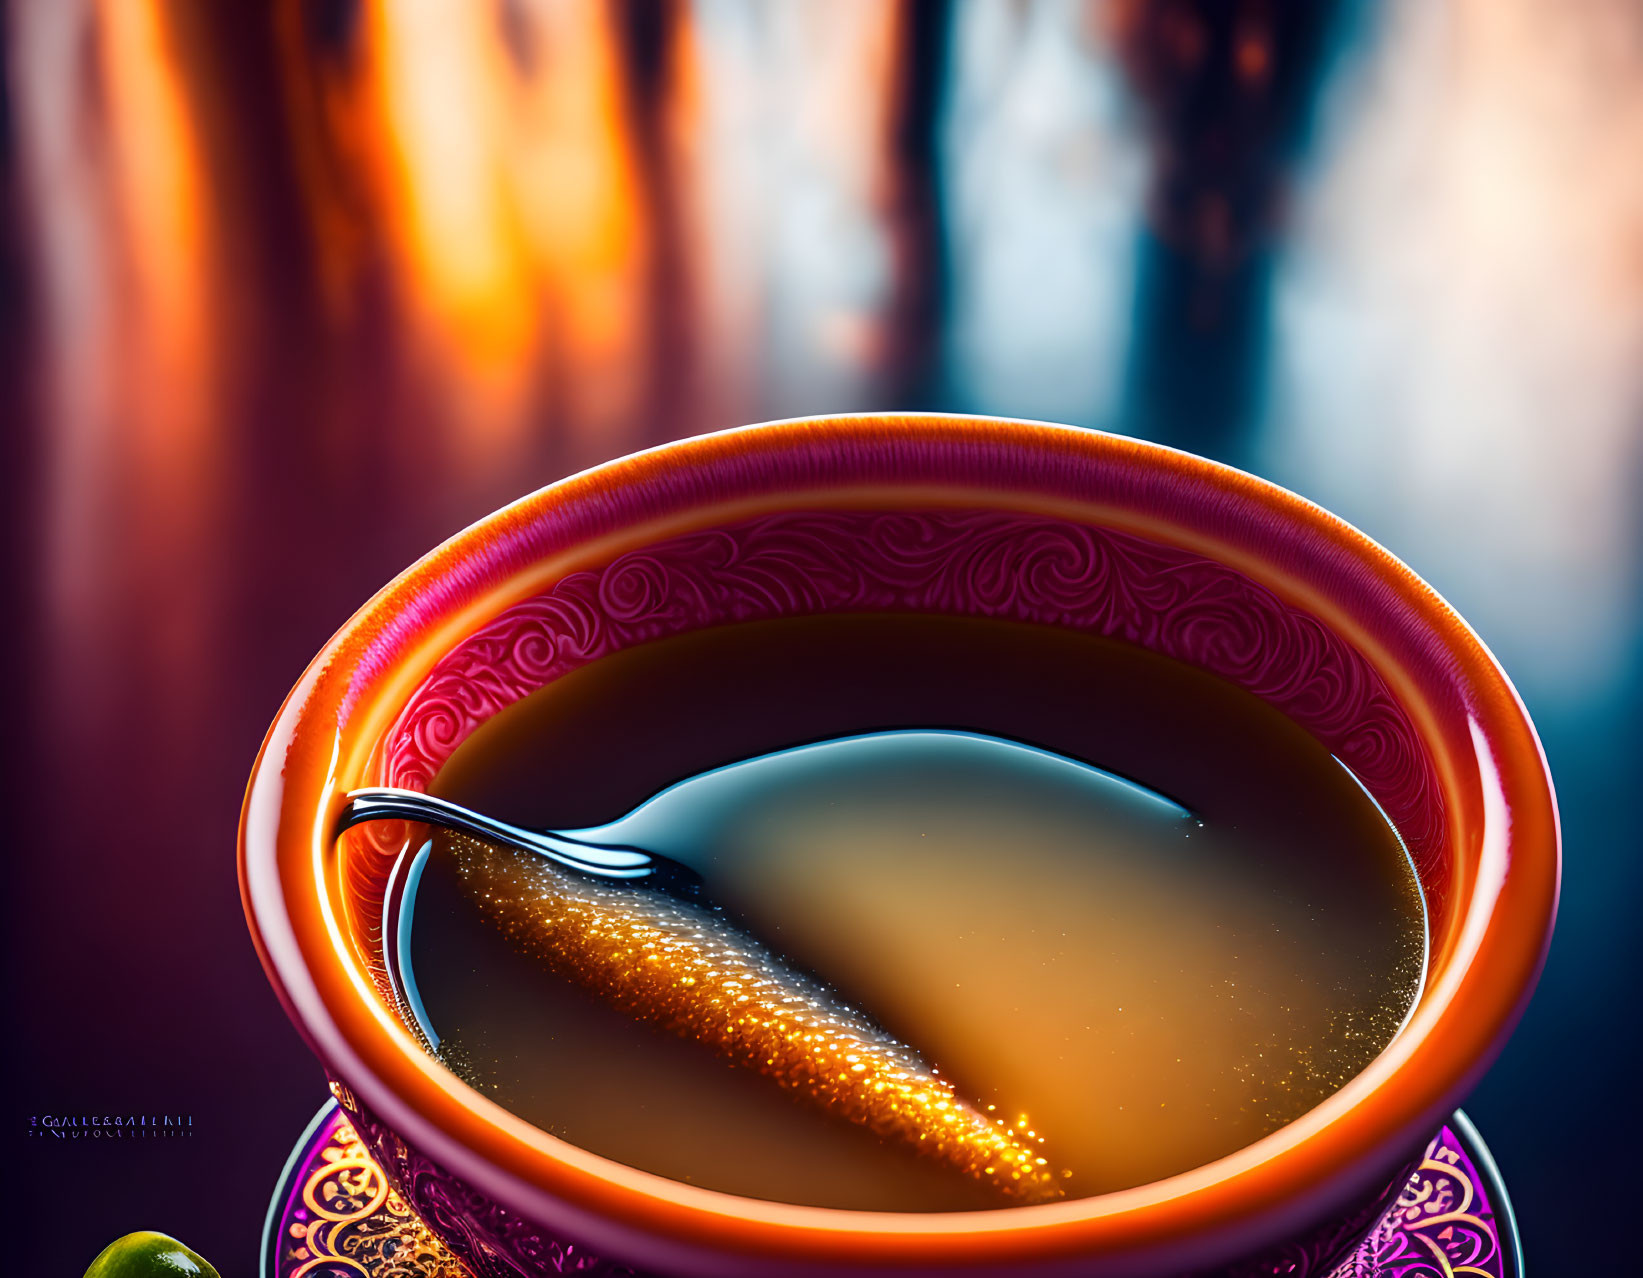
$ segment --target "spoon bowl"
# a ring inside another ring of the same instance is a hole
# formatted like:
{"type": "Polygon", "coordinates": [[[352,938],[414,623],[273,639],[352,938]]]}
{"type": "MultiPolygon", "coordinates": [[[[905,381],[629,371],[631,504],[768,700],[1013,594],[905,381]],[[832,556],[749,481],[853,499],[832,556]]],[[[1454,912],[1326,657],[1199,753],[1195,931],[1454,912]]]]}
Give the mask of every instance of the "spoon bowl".
{"type": "Polygon", "coordinates": [[[1186,819],[1191,813],[1174,800],[1104,769],[1035,746],[981,733],[952,730],[912,729],[857,734],[788,748],[718,767],[668,786],[622,817],[602,825],[571,830],[537,830],[520,826],[426,793],[395,787],[365,787],[349,792],[334,833],[374,820],[407,820],[471,835],[546,858],[577,872],[605,879],[696,884],[700,875],[689,865],[713,842],[715,819],[737,792],[769,787],[828,765],[871,766],[878,758],[890,762],[909,747],[976,766],[1025,767],[1074,773],[1079,785],[1108,805],[1186,819]]]}

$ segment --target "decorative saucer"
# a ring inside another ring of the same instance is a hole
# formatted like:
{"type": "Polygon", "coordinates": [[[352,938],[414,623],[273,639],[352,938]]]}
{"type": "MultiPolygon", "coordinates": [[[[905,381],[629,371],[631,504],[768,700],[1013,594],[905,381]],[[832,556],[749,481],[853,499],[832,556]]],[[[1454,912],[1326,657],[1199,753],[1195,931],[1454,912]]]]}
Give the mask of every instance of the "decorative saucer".
{"type": "MultiPolygon", "coordinates": [[[[265,1222],[261,1253],[261,1278],[470,1278],[465,1270],[390,1188],[335,1101],[327,1101],[299,1139],[279,1179],[265,1222]]],[[[1424,1158],[1390,1212],[1330,1278],[1523,1278],[1521,1249],[1509,1197],[1488,1149],[1465,1113],[1457,1111],[1428,1147],[1424,1158]]],[[[593,1275],[632,1274],[566,1246],[560,1272],[593,1275]]]]}

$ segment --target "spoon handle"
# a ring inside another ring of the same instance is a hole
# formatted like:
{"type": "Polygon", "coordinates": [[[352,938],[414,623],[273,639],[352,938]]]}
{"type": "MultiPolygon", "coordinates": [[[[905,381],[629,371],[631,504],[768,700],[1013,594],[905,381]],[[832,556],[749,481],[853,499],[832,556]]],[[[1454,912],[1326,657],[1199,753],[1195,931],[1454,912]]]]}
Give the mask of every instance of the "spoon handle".
{"type": "Polygon", "coordinates": [[[507,823],[455,803],[420,792],[390,787],[369,787],[351,791],[335,825],[335,835],[368,821],[396,819],[418,822],[466,834],[544,856],[580,872],[604,878],[633,879],[648,877],[657,870],[656,857],[635,848],[603,846],[581,842],[550,831],[535,831],[507,823]]]}

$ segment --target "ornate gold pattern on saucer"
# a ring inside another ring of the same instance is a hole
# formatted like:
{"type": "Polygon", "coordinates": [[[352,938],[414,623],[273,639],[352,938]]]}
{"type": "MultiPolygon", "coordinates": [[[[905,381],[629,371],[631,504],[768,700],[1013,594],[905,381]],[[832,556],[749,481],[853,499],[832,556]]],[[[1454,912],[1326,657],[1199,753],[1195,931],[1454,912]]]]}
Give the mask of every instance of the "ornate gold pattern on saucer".
{"type": "Polygon", "coordinates": [[[288,1164],[264,1229],[263,1278],[468,1278],[467,1272],[389,1187],[343,1112],[332,1102],[322,1110],[288,1164]]]}
{"type": "MultiPolygon", "coordinates": [[[[276,1189],[265,1226],[261,1278],[472,1278],[467,1271],[388,1185],[345,1114],[333,1100],[320,1111],[294,1150],[276,1189]]],[[[1389,1211],[1331,1278],[1521,1278],[1522,1263],[1510,1202],[1487,1149],[1465,1114],[1458,1111],[1430,1143],[1424,1158],[1389,1211]]],[[[1285,1274],[1312,1274],[1320,1271],[1297,1262],[1285,1274]]]]}

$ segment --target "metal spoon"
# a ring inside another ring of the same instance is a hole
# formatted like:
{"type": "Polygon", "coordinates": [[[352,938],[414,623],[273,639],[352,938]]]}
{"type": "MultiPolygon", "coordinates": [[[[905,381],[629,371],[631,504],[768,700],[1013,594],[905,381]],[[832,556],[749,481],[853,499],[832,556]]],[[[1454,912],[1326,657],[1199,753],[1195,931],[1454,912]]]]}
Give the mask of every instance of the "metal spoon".
{"type": "Polygon", "coordinates": [[[524,828],[420,792],[382,787],[353,790],[339,819],[337,833],[366,821],[399,818],[464,833],[545,857],[579,872],[606,879],[647,880],[651,886],[691,886],[701,878],[687,863],[713,843],[713,828],[739,792],[784,785],[835,763],[861,768],[876,765],[892,766],[910,748],[964,767],[994,769],[1024,768],[1065,770],[1081,785],[1099,793],[1104,803],[1179,818],[1189,817],[1188,809],[1148,788],[1090,765],[1023,743],[979,733],[939,729],[909,729],[860,734],[785,749],[707,771],[666,788],[617,820],[598,826],[568,831],[524,828]]]}
{"type": "Polygon", "coordinates": [[[589,843],[559,832],[533,830],[508,823],[450,801],[416,791],[389,787],[368,787],[351,791],[336,824],[336,835],[365,822],[394,819],[412,821],[470,835],[519,850],[536,853],[572,869],[597,877],[629,880],[651,878],[669,869],[691,873],[684,867],[637,848],[589,843]]]}
{"type": "MultiPolygon", "coordinates": [[[[528,829],[424,793],[382,786],[349,792],[334,833],[374,820],[404,820],[460,832],[543,857],[577,872],[605,880],[623,880],[697,900],[703,880],[689,863],[701,861],[721,842],[727,820],[749,796],[780,791],[840,766],[845,776],[895,768],[911,754],[973,775],[1045,775],[1046,769],[1060,774],[1062,783],[1078,786],[1110,811],[1169,818],[1190,818],[1188,810],[1164,795],[1086,763],[1016,741],[965,731],[916,729],[859,734],[776,751],[704,772],[669,786],[612,822],[568,831],[528,829]]],[[[417,890],[432,849],[425,843],[396,862],[383,901],[382,933],[389,977],[399,994],[406,1021],[433,1051],[441,1042],[424,1009],[413,969],[411,936],[417,890]]]]}

